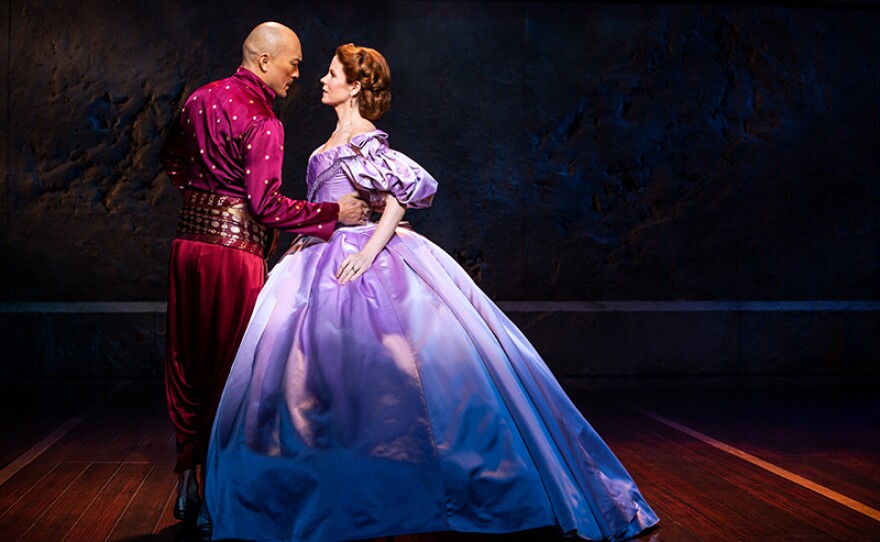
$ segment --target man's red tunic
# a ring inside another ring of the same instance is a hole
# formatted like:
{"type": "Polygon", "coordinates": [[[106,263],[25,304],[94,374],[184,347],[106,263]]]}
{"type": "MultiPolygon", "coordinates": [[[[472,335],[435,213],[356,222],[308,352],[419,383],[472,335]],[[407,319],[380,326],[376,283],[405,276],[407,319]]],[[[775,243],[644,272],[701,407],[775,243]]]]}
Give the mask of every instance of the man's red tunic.
{"type": "MultiPolygon", "coordinates": [[[[188,217],[190,229],[183,233],[184,213],[171,249],[165,369],[168,410],[177,435],[177,472],[203,464],[213,418],[228,373],[266,276],[262,250],[235,224],[222,222],[223,208],[217,208],[218,221],[188,217]]],[[[326,238],[331,236],[340,211],[337,203],[311,203],[289,199],[280,194],[284,139],[283,127],[271,108],[275,95],[252,71],[240,66],[234,76],[202,86],[189,97],[164,142],[161,154],[164,169],[174,184],[191,195],[217,194],[222,201],[239,201],[253,222],[266,227],[326,238]]]]}

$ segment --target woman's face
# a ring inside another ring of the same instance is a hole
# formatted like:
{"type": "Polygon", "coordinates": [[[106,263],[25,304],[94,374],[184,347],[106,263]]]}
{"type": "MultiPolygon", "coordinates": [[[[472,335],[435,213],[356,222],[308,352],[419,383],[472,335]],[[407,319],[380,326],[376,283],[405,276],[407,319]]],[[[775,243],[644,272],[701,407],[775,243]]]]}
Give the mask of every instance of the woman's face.
{"type": "Polygon", "coordinates": [[[353,85],[346,81],[344,73],[342,69],[342,65],[338,58],[334,55],[326,75],[320,80],[322,84],[322,103],[333,107],[350,99],[353,85]]]}

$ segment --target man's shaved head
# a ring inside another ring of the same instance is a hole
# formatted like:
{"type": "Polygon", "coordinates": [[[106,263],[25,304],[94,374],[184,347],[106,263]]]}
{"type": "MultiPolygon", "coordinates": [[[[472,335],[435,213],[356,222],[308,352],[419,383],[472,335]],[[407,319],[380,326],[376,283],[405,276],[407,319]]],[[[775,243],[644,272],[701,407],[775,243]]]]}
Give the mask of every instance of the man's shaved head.
{"type": "Polygon", "coordinates": [[[264,22],[254,28],[245,40],[242,47],[242,64],[246,66],[250,63],[256,63],[262,54],[268,54],[275,57],[293,42],[298,49],[301,43],[293,30],[286,26],[276,22],[264,22]]]}
{"type": "Polygon", "coordinates": [[[245,40],[242,47],[242,66],[255,74],[271,89],[280,97],[285,97],[290,86],[299,75],[299,64],[302,59],[301,45],[298,37],[293,30],[277,22],[264,22],[254,28],[245,40]]]}

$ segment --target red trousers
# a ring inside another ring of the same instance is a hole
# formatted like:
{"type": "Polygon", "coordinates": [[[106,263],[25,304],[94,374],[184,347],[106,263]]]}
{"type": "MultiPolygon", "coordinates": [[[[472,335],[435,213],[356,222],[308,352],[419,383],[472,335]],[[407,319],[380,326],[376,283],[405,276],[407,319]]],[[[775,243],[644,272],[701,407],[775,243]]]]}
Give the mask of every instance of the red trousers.
{"type": "Polygon", "coordinates": [[[261,257],[238,249],[202,242],[174,239],[172,246],[169,273],[169,291],[166,338],[165,379],[168,410],[176,433],[177,447],[175,473],[204,464],[212,423],[227,376],[252,313],[259,292],[266,280],[265,262],[261,257]]]}

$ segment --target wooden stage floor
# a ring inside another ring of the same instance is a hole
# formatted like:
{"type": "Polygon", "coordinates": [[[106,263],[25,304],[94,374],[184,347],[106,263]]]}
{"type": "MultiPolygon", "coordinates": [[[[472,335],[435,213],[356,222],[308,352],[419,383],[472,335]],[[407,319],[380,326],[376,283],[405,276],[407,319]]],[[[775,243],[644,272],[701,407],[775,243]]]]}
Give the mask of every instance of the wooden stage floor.
{"type": "MultiPolygon", "coordinates": [[[[880,541],[880,376],[858,377],[652,378],[560,379],[570,396],[626,466],[661,519],[661,528],[637,539],[641,542],[738,541],[880,541]]],[[[175,492],[173,437],[165,414],[162,381],[148,380],[52,381],[4,381],[0,389],[0,542],[184,541],[185,537],[170,512],[175,492]]]]}

